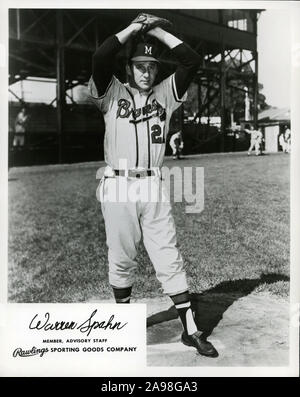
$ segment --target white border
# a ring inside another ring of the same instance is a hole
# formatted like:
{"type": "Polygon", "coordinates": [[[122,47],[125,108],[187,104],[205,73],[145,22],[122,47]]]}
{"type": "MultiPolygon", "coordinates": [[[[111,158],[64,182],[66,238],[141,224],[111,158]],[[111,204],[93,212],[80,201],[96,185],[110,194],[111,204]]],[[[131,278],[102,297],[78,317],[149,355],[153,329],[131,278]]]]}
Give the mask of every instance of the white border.
{"type": "MultiPolygon", "coordinates": [[[[198,1],[194,0],[180,1],[152,0],[151,4],[147,4],[146,8],[189,8],[193,9],[202,8],[211,9],[215,8],[278,9],[290,10],[292,18],[292,46],[293,50],[292,69],[292,104],[291,109],[292,129],[291,180],[291,292],[290,296],[291,308],[290,337],[290,366],[281,368],[277,367],[175,367],[160,368],[148,367],[146,373],[136,376],[164,376],[168,377],[181,376],[191,377],[214,376],[235,377],[246,376],[275,377],[299,375],[299,331],[300,271],[299,267],[300,249],[299,241],[300,231],[300,213],[299,209],[300,195],[300,186],[298,170],[300,169],[300,116],[299,112],[300,106],[299,94],[300,90],[300,63],[299,58],[300,38],[300,3],[288,1],[198,1]]],[[[0,11],[1,22],[0,27],[1,111],[1,121],[2,125],[0,137],[1,154],[0,159],[1,164],[0,177],[1,188],[0,192],[1,203],[0,218],[1,226],[7,231],[7,144],[8,107],[7,77],[8,73],[7,61],[8,51],[8,8],[82,8],[82,0],[65,0],[62,5],[60,0],[47,1],[11,0],[1,2],[0,11]]],[[[7,233],[0,233],[1,259],[1,278],[0,301],[6,308],[7,286],[7,233]]],[[[112,1],[86,0],[84,4],[85,8],[123,8],[124,1],[112,1]]],[[[125,8],[135,8],[140,9],[141,1],[127,0],[125,8]]]]}

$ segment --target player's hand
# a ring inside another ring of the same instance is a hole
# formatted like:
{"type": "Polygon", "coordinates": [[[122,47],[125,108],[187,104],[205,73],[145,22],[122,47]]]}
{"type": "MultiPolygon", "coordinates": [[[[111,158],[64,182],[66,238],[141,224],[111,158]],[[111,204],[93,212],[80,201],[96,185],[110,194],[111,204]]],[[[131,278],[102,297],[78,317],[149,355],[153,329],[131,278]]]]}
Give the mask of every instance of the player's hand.
{"type": "Polygon", "coordinates": [[[142,28],[142,24],[138,23],[131,23],[130,26],[132,30],[132,34],[135,35],[139,32],[140,32],[142,28]]]}
{"type": "Polygon", "coordinates": [[[132,25],[133,24],[137,23],[141,25],[142,29],[142,33],[147,33],[151,30],[157,27],[164,27],[164,28],[172,26],[172,23],[168,20],[164,18],[155,16],[155,15],[145,13],[141,13],[132,21],[132,25]]]}

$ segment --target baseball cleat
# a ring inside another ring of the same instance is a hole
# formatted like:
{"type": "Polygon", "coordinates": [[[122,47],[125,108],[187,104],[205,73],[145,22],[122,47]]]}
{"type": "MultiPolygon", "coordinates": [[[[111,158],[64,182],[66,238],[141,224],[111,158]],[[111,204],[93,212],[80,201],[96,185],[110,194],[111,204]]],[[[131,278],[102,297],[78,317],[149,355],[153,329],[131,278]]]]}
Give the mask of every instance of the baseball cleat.
{"type": "Polygon", "coordinates": [[[209,357],[218,357],[219,354],[212,344],[205,339],[200,331],[198,331],[191,335],[189,335],[184,331],[182,334],[181,340],[183,344],[187,346],[191,346],[196,348],[199,354],[209,357]]]}

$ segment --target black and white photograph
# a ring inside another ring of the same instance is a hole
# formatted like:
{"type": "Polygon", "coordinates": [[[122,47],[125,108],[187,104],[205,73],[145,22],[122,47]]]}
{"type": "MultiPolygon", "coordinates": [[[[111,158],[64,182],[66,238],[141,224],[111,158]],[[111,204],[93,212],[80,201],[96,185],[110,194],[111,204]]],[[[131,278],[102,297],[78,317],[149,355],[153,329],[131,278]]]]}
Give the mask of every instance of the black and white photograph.
{"type": "Polygon", "coordinates": [[[2,301],[7,320],[0,320],[3,336],[2,346],[1,371],[6,377],[14,373],[13,366],[28,376],[60,376],[55,370],[78,376],[202,376],[215,373],[221,376],[238,376],[239,370],[245,376],[299,376],[299,280],[297,236],[299,219],[297,183],[299,160],[299,118],[297,114],[300,62],[296,21],[300,10],[298,2],[200,2],[174,2],[167,7],[156,2],[139,9],[134,1],[122,9],[120,2],[101,3],[96,1],[34,4],[11,1],[0,19],[6,17],[7,38],[1,42],[1,84],[3,99],[1,187],[4,193],[1,214],[3,221],[2,301]],[[80,363],[84,363],[86,372],[81,372],[80,363]]]}

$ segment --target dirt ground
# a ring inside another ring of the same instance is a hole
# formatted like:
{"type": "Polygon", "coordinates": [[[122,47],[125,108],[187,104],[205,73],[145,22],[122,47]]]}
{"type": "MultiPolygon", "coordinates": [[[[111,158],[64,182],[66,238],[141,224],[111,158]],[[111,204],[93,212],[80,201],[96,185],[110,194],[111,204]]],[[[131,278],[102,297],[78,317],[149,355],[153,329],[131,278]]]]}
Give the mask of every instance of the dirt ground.
{"type": "MultiPolygon", "coordinates": [[[[150,299],[133,299],[131,303],[147,303],[147,366],[160,367],[189,367],[193,366],[218,367],[283,367],[288,365],[289,355],[289,303],[288,298],[279,297],[265,292],[248,294],[241,297],[239,293],[233,292],[226,293],[191,294],[192,305],[198,329],[202,330],[217,349],[220,357],[214,358],[209,358],[199,355],[194,348],[183,345],[180,340],[182,331],[182,326],[176,311],[169,297],[162,297],[150,299]]],[[[96,297],[88,302],[100,302],[96,297]]],[[[106,301],[113,303],[113,298],[106,301]]]]}
{"type": "Polygon", "coordinates": [[[197,302],[199,314],[202,319],[202,325],[197,324],[209,335],[208,339],[215,345],[219,353],[219,358],[207,358],[198,354],[194,348],[184,346],[180,341],[180,337],[182,330],[181,324],[168,298],[157,300],[148,300],[148,318],[147,339],[148,349],[147,366],[223,366],[288,366],[289,343],[288,338],[289,304],[287,299],[273,296],[267,293],[250,294],[238,299],[233,294],[217,293],[209,296],[200,296],[197,302]],[[230,304],[223,313],[224,305],[230,304]]]}

